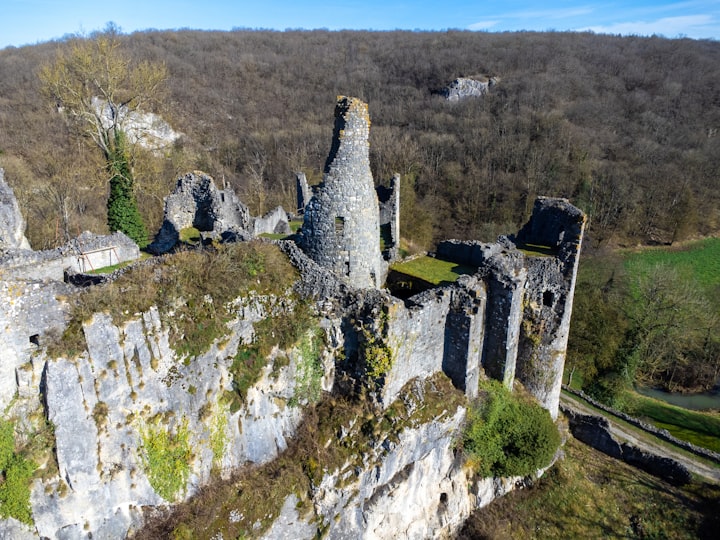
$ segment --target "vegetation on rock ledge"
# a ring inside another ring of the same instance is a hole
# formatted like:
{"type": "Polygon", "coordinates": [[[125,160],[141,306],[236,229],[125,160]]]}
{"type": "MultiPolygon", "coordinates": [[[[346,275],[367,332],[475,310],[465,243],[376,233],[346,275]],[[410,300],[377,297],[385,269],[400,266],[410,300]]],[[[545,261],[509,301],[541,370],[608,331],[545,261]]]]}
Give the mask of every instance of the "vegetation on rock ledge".
{"type": "Polygon", "coordinates": [[[71,318],[62,339],[48,351],[54,356],[79,354],[85,347],[81,326],[95,314],[104,312],[110,314],[114,324],[118,325],[156,305],[163,319],[169,324],[171,344],[179,354],[187,359],[206,351],[211,344],[227,332],[226,324],[236,315],[235,298],[248,294],[284,296],[297,278],[297,271],[275,245],[259,242],[223,244],[214,249],[183,251],[167,256],[156,262],[137,265],[113,282],[89,288],[71,298],[71,318]]]}
{"type": "Polygon", "coordinates": [[[0,470],[4,479],[0,483],[0,517],[6,519],[11,517],[28,524],[32,524],[32,516],[30,504],[30,486],[33,473],[36,467],[34,463],[25,458],[21,453],[15,452],[14,423],[4,420],[0,420],[0,470]]]}
{"type": "Polygon", "coordinates": [[[496,476],[528,476],[550,463],[560,443],[560,435],[548,412],[532,400],[511,393],[498,381],[489,380],[481,383],[481,395],[477,406],[471,410],[463,441],[464,449],[478,474],[483,477],[496,476]]]}

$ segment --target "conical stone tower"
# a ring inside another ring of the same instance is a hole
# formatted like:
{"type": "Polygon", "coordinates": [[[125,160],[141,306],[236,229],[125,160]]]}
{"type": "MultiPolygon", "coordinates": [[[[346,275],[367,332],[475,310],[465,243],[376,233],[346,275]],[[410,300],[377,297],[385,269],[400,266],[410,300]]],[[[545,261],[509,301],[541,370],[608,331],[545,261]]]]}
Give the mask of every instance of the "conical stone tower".
{"type": "Polygon", "coordinates": [[[335,111],[335,124],[331,149],[325,167],[322,183],[315,188],[313,196],[305,208],[304,222],[297,242],[308,256],[352,285],[361,288],[381,287],[386,279],[387,265],[381,256],[378,201],[369,164],[369,144],[368,140],[370,123],[367,104],[356,98],[340,96],[335,111]]]}

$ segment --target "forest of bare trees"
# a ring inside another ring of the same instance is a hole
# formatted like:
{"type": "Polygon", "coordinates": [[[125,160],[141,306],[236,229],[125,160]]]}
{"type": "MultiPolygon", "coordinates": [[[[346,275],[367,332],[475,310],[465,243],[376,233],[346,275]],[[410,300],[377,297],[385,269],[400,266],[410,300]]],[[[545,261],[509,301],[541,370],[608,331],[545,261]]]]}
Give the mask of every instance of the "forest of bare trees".
{"type": "MultiPolygon", "coordinates": [[[[590,215],[589,245],[668,242],[718,230],[720,151],[720,46],[719,42],[564,33],[383,32],[255,31],[210,32],[185,30],[173,32],[150,31],[118,36],[124,49],[134,60],[164,64],[168,70],[167,95],[159,112],[184,138],[160,155],[138,149],[133,162],[139,206],[150,231],[158,230],[163,200],[179,174],[197,168],[231,184],[256,215],[278,204],[293,208],[295,171],[304,170],[311,182],[320,180],[332,133],[335,96],[354,95],[368,102],[371,116],[371,161],[376,182],[385,183],[396,171],[403,176],[403,236],[424,248],[443,237],[493,239],[496,234],[512,232],[527,218],[536,194],[568,197],[590,215]],[[455,78],[478,74],[500,77],[500,81],[485,98],[447,103],[437,92],[455,78]]],[[[39,71],[76,37],[60,41],[0,51],[0,164],[18,196],[29,225],[27,234],[36,250],[64,242],[63,225],[73,235],[85,229],[106,231],[107,169],[90,147],[73,138],[61,112],[42,94],[39,71]]]]}

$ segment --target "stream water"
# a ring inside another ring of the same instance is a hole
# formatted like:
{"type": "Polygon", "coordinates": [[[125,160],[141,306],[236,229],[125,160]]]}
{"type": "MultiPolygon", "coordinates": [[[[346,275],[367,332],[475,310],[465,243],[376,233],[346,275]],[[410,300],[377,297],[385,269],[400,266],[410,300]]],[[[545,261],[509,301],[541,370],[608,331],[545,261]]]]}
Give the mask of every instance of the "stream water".
{"type": "Polygon", "coordinates": [[[636,390],[641,394],[650,397],[681,407],[694,410],[707,410],[709,409],[720,410],[720,390],[702,393],[690,394],[673,393],[651,388],[637,388],[636,390]]]}

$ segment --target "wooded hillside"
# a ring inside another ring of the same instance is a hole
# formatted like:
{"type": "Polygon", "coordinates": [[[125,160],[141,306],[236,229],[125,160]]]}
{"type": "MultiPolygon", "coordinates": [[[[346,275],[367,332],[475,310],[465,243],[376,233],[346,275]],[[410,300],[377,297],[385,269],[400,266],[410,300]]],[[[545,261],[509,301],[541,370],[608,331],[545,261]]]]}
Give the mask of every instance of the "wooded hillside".
{"type": "MultiPolygon", "coordinates": [[[[170,74],[161,115],[186,137],[162,156],[139,152],[134,163],[140,208],[151,232],[157,230],[165,197],[179,174],[197,168],[231,184],[256,215],[282,203],[289,210],[294,204],[294,171],[303,170],[311,181],[319,181],[331,140],[336,95],[354,95],[368,102],[371,116],[371,161],[376,182],[386,182],[395,171],[402,175],[403,235],[424,247],[445,237],[493,239],[496,234],[512,232],[528,217],[535,195],[566,196],[591,215],[589,245],[613,242],[667,242],[718,230],[720,218],[720,42],[565,33],[535,33],[259,31],[226,32],[143,32],[120,37],[127,52],[137,59],[165,63],[170,74]],[[484,98],[449,104],[436,92],[459,76],[492,75],[501,79],[484,98]]],[[[38,72],[69,40],[0,51],[0,164],[19,198],[29,225],[27,234],[35,250],[64,242],[61,214],[68,216],[69,232],[106,230],[107,173],[100,158],[86,145],[71,136],[57,107],[41,95],[38,72]]]]}

